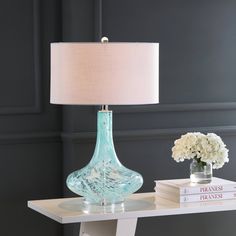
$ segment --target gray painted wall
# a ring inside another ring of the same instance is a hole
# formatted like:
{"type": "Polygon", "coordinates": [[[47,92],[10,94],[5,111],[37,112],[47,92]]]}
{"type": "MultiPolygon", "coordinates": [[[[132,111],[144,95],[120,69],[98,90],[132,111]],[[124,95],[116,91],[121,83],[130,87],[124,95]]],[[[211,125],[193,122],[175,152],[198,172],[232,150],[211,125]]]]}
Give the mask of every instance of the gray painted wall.
{"type": "Polygon", "coordinates": [[[3,0],[0,4],[0,27],[1,31],[0,44],[0,157],[0,207],[1,211],[0,222],[0,235],[7,236],[19,235],[24,236],[60,236],[63,228],[58,224],[51,221],[27,208],[27,200],[34,199],[55,198],[61,196],[62,156],[61,140],[59,136],[62,124],[60,108],[49,104],[49,42],[57,40],[61,37],[60,13],[61,6],[59,1],[53,0],[48,1],[32,0],[3,0]]]}

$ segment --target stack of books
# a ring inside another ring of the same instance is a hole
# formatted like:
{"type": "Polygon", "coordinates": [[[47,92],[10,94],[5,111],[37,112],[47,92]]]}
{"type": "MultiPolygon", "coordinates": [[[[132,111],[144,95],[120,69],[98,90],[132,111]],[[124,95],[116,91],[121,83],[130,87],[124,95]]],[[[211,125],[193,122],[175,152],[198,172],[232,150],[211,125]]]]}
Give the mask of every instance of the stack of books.
{"type": "Polygon", "coordinates": [[[160,180],[154,182],[156,183],[155,190],[156,194],[160,197],[165,199],[179,203],[198,202],[212,201],[219,200],[236,199],[236,182],[223,179],[214,177],[213,178],[210,184],[194,184],[190,182],[190,179],[182,179],[164,180],[160,180]]]}

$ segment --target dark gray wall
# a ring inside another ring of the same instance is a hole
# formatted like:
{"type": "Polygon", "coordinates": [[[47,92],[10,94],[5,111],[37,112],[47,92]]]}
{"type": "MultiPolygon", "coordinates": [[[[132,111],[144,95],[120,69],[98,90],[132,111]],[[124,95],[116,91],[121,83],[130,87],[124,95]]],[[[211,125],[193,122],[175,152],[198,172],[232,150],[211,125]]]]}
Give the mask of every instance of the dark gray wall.
{"type": "MultiPolygon", "coordinates": [[[[198,1],[190,0],[103,0],[102,27],[99,26],[98,1],[86,0],[63,0],[63,41],[97,41],[101,27],[103,34],[109,37],[110,41],[144,41],[160,43],[160,104],[151,106],[113,107],[114,113],[114,132],[116,149],[120,159],[125,165],[142,173],[145,181],[140,192],[153,191],[154,179],[178,178],[189,177],[189,163],[177,164],[171,158],[171,148],[175,139],[180,135],[188,131],[214,132],[221,135],[230,150],[230,163],[220,170],[214,171],[214,175],[235,180],[236,161],[234,157],[236,150],[234,144],[236,140],[236,95],[235,91],[236,83],[236,71],[235,67],[236,55],[236,48],[235,44],[236,36],[236,2],[232,0],[218,1],[203,0],[198,1]]],[[[65,187],[65,177],[74,170],[83,167],[90,159],[94,148],[96,124],[96,107],[65,107],[63,111],[64,175],[64,192],[65,196],[73,196],[65,187]]],[[[223,234],[229,236],[236,230],[234,211],[225,213],[218,213],[139,219],[136,236],[147,235],[194,235],[214,235],[219,236],[223,234]]],[[[64,228],[66,236],[77,235],[79,226],[74,224],[64,228]]]]}
{"type": "Polygon", "coordinates": [[[61,109],[55,106],[49,105],[49,42],[59,40],[61,36],[61,6],[60,1],[54,0],[43,1],[39,0],[2,0],[0,4],[0,27],[1,31],[0,44],[0,157],[0,207],[1,211],[0,224],[0,235],[5,236],[19,235],[24,236],[60,236],[62,231],[60,225],[38,214],[27,208],[27,200],[35,199],[54,198],[61,196],[62,157],[60,136],[61,126],[61,109]]]}

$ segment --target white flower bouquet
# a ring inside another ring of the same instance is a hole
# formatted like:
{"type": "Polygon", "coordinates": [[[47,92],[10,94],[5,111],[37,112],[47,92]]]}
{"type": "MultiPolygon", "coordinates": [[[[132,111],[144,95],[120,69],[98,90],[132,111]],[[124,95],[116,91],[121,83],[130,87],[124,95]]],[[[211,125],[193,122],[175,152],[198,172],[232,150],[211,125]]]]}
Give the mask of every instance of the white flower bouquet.
{"type": "Polygon", "coordinates": [[[173,159],[177,162],[181,162],[187,159],[194,159],[198,162],[203,162],[203,166],[206,163],[211,163],[214,169],[218,169],[222,167],[225,163],[229,161],[228,156],[228,150],[226,146],[220,137],[213,133],[209,133],[205,135],[199,132],[192,132],[194,133],[189,133],[182,135],[180,139],[178,139],[173,143],[175,144],[172,150],[172,155],[173,159]]]}

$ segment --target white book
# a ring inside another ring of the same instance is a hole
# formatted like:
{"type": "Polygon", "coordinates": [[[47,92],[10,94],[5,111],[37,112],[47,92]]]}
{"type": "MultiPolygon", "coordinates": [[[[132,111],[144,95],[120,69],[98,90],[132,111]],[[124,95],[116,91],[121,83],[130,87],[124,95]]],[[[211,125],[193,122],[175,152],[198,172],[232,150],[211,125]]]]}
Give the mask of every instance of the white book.
{"type": "Polygon", "coordinates": [[[201,184],[191,183],[190,179],[181,179],[163,180],[159,180],[155,181],[156,185],[155,189],[158,189],[163,192],[163,191],[167,193],[172,193],[176,195],[186,195],[197,194],[214,193],[218,193],[234,191],[236,192],[236,182],[219,178],[215,177],[213,177],[211,183],[205,184],[201,184]]]}
{"type": "Polygon", "coordinates": [[[203,202],[212,201],[223,200],[236,199],[236,191],[232,192],[225,192],[209,193],[201,194],[183,195],[177,195],[159,191],[156,191],[156,195],[162,198],[179,203],[184,203],[203,202]]]}

